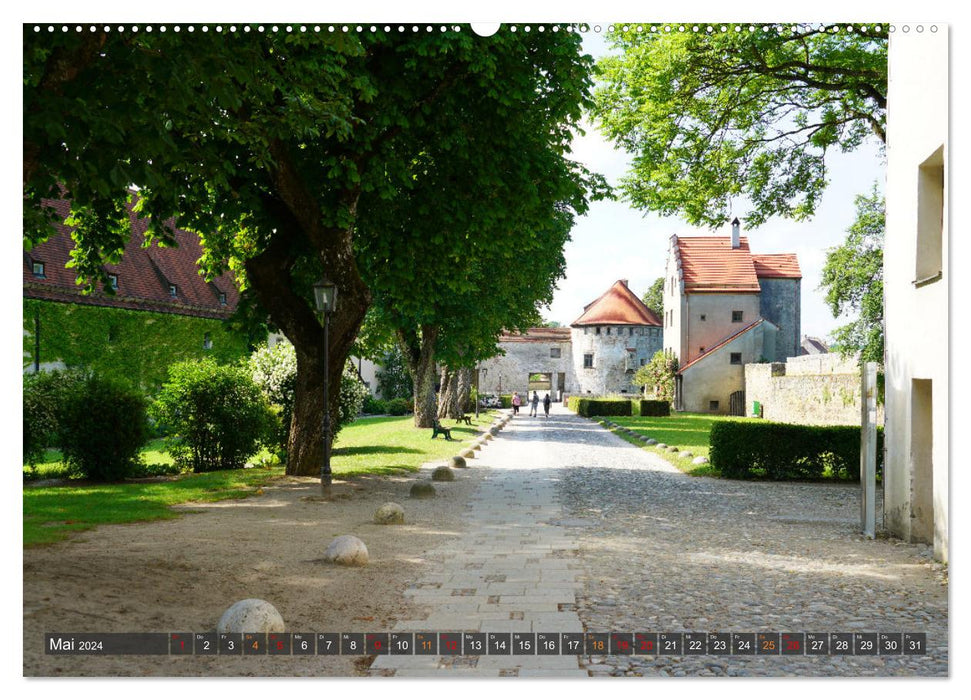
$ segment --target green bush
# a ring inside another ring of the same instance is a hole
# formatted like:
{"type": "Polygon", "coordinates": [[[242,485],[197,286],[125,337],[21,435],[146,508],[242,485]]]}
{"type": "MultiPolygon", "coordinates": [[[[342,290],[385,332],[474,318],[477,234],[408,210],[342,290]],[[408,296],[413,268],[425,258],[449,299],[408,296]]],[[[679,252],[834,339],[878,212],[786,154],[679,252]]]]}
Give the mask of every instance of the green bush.
{"type": "Polygon", "coordinates": [[[386,411],[389,415],[396,416],[400,416],[405,415],[411,412],[408,400],[403,398],[396,398],[386,401],[386,411]]]}
{"type": "Polygon", "coordinates": [[[67,395],[83,382],[87,375],[76,371],[53,371],[23,375],[23,462],[32,466],[43,460],[45,448],[60,447],[62,442],[60,432],[61,413],[65,404],[67,395]]]}
{"type": "Polygon", "coordinates": [[[159,422],[169,425],[173,434],[166,447],[178,466],[197,472],[241,468],[247,459],[258,451],[260,445],[272,442],[279,434],[279,427],[269,404],[247,369],[237,366],[219,365],[210,360],[175,363],[169,369],[169,377],[151,408],[151,414],[159,422]]]}
{"type": "Polygon", "coordinates": [[[588,417],[597,416],[632,416],[632,403],[630,399],[622,398],[614,398],[571,396],[568,400],[567,407],[582,416],[588,417]]]}
{"type": "Polygon", "coordinates": [[[399,398],[410,399],[413,395],[413,382],[399,347],[395,344],[384,357],[376,374],[378,392],[387,399],[399,398]]]}
{"type": "Polygon", "coordinates": [[[368,395],[364,400],[362,409],[362,413],[366,415],[382,415],[388,413],[387,401],[368,395]]]}
{"type": "Polygon", "coordinates": [[[670,416],[670,402],[663,400],[655,400],[641,399],[636,402],[640,416],[660,417],[661,416],[670,416]]]}
{"type": "MultiPolygon", "coordinates": [[[[279,408],[279,426],[273,439],[276,446],[283,450],[288,446],[296,384],[297,371],[296,354],[291,343],[283,341],[270,348],[260,347],[249,357],[248,366],[254,380],[268,401],[279,408]]],[[[335,436],[344,425],[351,423],[361,412],[369,392],[349,361],[344,370],[340,387],[340,408],[332,426],[335,436]]]]}
{"type": "Polygon", "coordinates": [[[115,481],[125,478],[140,465],[140,450],[148,440],[148,429],[145,398],[138,392],[110,379],[91,375],[64,393],[64,402],[59,418],[60,440],[65,462],[73,472],[95,481],[115,481]]]}
{"type": "Polygon", "coordinates": [[[501,408],[507,409],[512,407],[512,394],[501,394],[499,397],[501,405],[501,408]]]}
{"type": "MultiPolygon", "coordinates": [[[[855,426],[808,426],[756,421],[720,421],[713,424],[709,435],[711,464],[727,478],[762,478],[772,480],[819,480],[828,469],[833,478],[859,482],[861,429],[855,426]]],[[[879,430],[877,443],[878,462],[882,453],[883,433],[879,430]]],[[[878,471],[882,470],[882,464],[878,464],[878,471]]]]}

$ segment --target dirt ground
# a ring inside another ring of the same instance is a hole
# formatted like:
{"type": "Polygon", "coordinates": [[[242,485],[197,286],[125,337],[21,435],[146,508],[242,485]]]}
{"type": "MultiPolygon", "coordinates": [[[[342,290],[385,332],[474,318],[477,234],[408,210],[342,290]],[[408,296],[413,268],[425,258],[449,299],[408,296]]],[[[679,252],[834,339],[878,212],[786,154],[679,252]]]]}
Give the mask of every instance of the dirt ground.
{"type": "Polygon", "coordinates": [[[246,657],[208,656],[53,656],[43,653],[45,632],[213,632],[221,615],[232,603],[245,598],[262,598],[275,605],[290,632],[378,632],[390,630],[396,620],[415,618],[401,592],[419,577],[427,553],[461,532],[467,500],[482,473],[472,468],[458,471],[456,482],[436,484],[438,495],[430,500],[409,499],[409,488],[419,476],[369,477],[335,483],[331,501],[319,500],[319,481],[307,478],[286,478],[266,487],[262,495],[241,500],[178,506],[186,514],[182,518],[139,524],[102,526],[59,544],[24,550],[24,676],[360,676],[369,662],[365,657],[336,656],[246,657]],[[346,534],[359,536],[369,548],[370,564],[362,568],[341,567],[320,560],[332,537],[346,534]],[[372,523],[374,510],[389,500],[405,508],[405,525],[383,526],[372,523]]]}

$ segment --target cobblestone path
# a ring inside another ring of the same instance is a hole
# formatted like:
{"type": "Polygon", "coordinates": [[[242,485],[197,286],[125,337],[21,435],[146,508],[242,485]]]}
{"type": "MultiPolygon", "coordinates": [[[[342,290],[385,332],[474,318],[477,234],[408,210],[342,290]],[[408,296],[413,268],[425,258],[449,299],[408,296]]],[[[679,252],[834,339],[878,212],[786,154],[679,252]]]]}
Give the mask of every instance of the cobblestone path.
{"type": "Polygon", "coordinates": [[[472,469],[489,469],[469,507],[467,532],[449,547],[432,554],[437,567],[406,593],[428,609],[427,619],[400,622],[393,631],[680,632],[925,632],[928,652],[925,656],[547,656],[379,657],[371,667],[374,674],[414,675],[683,676],[807,676],[947,675],[947,569],[931,561],[929,548],[887,539],[868,541],[858,534],[858,488],[852,485],[743,482],[685,476],[647,449],[633,446],[596,424],[556,406],[550,419],[518,416],[472,461],[472,469]]]}

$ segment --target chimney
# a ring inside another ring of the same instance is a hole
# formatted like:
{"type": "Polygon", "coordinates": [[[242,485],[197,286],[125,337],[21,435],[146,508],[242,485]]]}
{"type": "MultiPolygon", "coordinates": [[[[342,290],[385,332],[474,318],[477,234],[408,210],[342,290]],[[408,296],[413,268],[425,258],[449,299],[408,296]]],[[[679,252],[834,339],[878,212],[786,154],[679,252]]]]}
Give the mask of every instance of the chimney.
{"type": "Polygon", "coordinates": [[[731,240],[731,245],[732,249],[738,249],[740,246],[740,223],[737,217],[732,221],[731,240]]]}

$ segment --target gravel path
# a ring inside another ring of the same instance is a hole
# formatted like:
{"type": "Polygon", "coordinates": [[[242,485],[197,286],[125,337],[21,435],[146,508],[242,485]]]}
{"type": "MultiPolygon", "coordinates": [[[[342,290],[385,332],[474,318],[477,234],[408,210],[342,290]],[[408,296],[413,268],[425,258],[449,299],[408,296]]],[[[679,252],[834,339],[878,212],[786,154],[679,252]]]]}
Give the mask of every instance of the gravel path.
{"type": "Polygon", "coordinates": [[[854,485],[744,482],[684,476],[647,449],[632,446],[591,421],[565,414],[556,416],[556,433],[548,436],[562,442],[565,469],[557,491],[560,502],[577,529],[585,575],[577,607],[587,632],[926,632],[928,653],[923,656],[683,656],[605,656],[580,659],[591,675],[718,675],[741,676],[771,675],[856,676],[897,675],[946,676],[948,671],[947,570],[932,561],[930,548],[887,539],[868,541],[858,533],[859,494],[854,485]]]}

